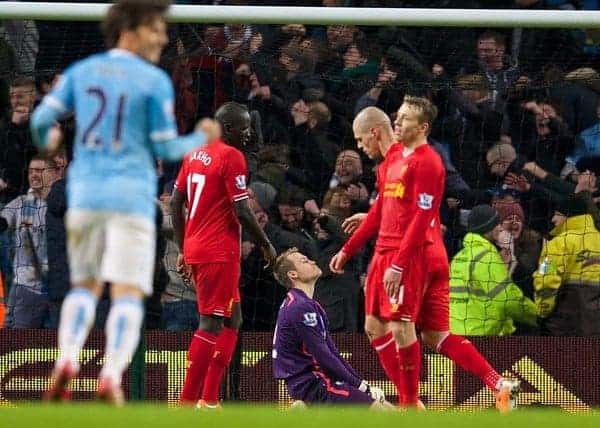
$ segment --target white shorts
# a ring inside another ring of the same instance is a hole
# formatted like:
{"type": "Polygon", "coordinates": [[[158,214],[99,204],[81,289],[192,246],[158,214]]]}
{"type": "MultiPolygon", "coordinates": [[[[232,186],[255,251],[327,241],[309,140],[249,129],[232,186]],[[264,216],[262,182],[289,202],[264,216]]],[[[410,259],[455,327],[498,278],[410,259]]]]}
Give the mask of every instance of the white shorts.
{"type": "Polygon", "coordinates": [[[138,288],[146,295],[151,295],[155,262],[156,231],[155,224],[151,220],[141,216],[90,210],[73,209],[67,211],[66,217],[67,245],[69,260],[71,282],[75,284],[91,280],[129,285],[138,288]]]}

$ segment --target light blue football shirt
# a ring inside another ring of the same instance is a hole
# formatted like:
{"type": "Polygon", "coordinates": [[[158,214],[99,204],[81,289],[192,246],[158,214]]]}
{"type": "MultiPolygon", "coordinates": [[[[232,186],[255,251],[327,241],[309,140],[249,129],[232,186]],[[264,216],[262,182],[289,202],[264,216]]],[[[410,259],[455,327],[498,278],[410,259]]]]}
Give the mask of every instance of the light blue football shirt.
{"type": "Polygon", "coordinates": [[[74,158],[69,168],[67,180],[67,198],[69,208],[135,214],[154,219],[157,190],[155,159],[178,160],[187,152],[204,144],[206,136],[198,132],[178,138],[174,114],[174,97],[172,84],[167,74],[157,67],[128,51],[114,49],[107,52],[95,55],[76,63],[67,69],[57,86],[44,99],[33,115],[31,123],[33,139],[39,147],[46,147],[48,131],[58,118],[70,111],[74,111],[77,125],[74,147],[74,158]]]}

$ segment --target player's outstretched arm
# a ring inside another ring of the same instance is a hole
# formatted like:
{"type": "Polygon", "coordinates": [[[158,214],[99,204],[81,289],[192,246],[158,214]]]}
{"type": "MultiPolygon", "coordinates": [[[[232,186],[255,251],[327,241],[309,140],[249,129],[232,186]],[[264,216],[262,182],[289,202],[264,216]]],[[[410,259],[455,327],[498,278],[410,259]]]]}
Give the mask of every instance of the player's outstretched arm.
{"type": "Polygon", "coordinates": [[[175,102],[174,93],[170,78],[166,73],[160,72],[155,81],[154,88],[147,101],[148,130],[153,152],[158,158],[170,161],[176,161],[182,158],[186,153],[220,137],[220,125],[212,119],[203,119],[199,121],[194,132],[185,136],[179,136],[175,120],[174,109],[175,102]]]}
{"type": "Polygon", "coordinates": [[[326,375],[337,381],[347,382],[348,384],[358,388],[362,381],[353,370],[349,370],[339,353],[333,351],[327,342],[328,333],[320,322],[318,322],[316,313],[312,312],[312,308],[302,308],[295,313],[295,329],[308,351],[313,357],[326,375]],[[305,313],[303,309],[308,310],[305,313]]]}
{"type": "Polygon", "coordinates": [[[368,213],[357,213],[345,219],[342,224],[342,228],[345,233],[349,235],[355,232],[366,217],[368,213]]]}
{"type": "Polygon", "coordinates": [[[349,259],[348,255],[342,250],[340,250],[334,255],[330,261],[329,265],[329,269],[336,274],[340,274],[344,273],[344,269],[343,269],[345,265],[349,259]]]}
{"type": "Polygon", "coordinates": [[[241,199],[243,200],[236,201],[234,206],[235,208],[236,214],[241,224],[251,235],[255,242],[259,244],[262,249],[265,258],[268,264],[267,266],[273,265],[277,256],[275,249],[266,235],[258,223],[255,216],[248,203],[248,199],[241,199]]]}
{"type": "Polygon", "coordinates": [[[174,237],[173,238],[181,254],[183,251],[184,232],[185,224],[185,218],[184,211],[186,196],[182,193],[175,189],[174,188],[170,203],[170,207],[171,211],[174,237]]]}
{"type": "Polygon", "coordinates": [[[377,198],[376,202],[372,205],[367,214],[355,215],[356,227],[354,233],[339,252],[330,260],[330,270],[335,273],[343,273],[343,268],[346,262],[350,259],[372,238],[378,233],[381,220],[381,198],[377,198]]]}
{"type": "Polygon", "coordinates": [[[215,120],[205,118],[199,122],[194,132],[188,135],[178,137],[175,129],[165,133],[153,132],[150,137],[153,142],[153,146],[154,152],[158,158],[170,161],[176,161],[180,159],[187,153],[221,137],[220,125],[215,120]]]}
{"type": "Polygon", "coordinates": [[[40,150],[48,153],[52,153],[56,151],[62,143],[63,137],[62,131],[56,122],[60,116],[56,111],[49,107],[42,105],[35,110],[30,123],[30,128],[33,142],[40,150]]]}
{"type": "Polygon", "coordinates": [[[341,355],[337,347],[333,341],[330,335],[328,333],[326,340],[328,346],[332,354],[339,356],[340,361],[341,361],[349,372],[358,378],[361,378],[358,374],[354,369],[341,355]]]}
{"type": "Polygon", "coordinates": [[[33,142],[39,149],[49,153],[56,151],[62,142],[63,136],[61,129],[56,122],[73,108],[73,95],[71,71],[67,70],[57,83],[49,94],[45,96],[40,104],[33,112],[30,123],[30,128],[33,142]]]}

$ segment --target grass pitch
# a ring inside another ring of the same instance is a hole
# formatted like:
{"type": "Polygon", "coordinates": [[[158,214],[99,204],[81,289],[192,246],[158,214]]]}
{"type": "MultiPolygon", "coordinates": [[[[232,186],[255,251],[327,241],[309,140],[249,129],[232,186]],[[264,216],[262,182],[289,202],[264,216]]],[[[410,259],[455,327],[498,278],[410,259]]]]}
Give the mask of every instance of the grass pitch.
{"type": "Polygon", "coordinates": [[[62,405],[43,405],[21,404],[16,407],[0,409],[0,427],[21,428],[117,428],[121,427],[166,428],[227,428],[232,427],[255,428],[269,427],[286,428],[304,428],[321,427],[332,428],[371,427],[390,428],[394,427],[419,428],[494,428],[498,427],[523,428],[541,427],[546,428],[591,428],[600,426],[600,413],[571,414],[557,410],[519,410],[508,415],[501,415],[492,411],[468,413],[462,412],[430,412],[422,413],[400,412],[373,412],[365,409],[347,408],[323,408],[306,410],[282,411],[273,406],[227,405],[219,412],[198,411],[191,409],[172,409],[159,405],[130,405],[120,409],[99,405],[80,404],[62,405]]]}

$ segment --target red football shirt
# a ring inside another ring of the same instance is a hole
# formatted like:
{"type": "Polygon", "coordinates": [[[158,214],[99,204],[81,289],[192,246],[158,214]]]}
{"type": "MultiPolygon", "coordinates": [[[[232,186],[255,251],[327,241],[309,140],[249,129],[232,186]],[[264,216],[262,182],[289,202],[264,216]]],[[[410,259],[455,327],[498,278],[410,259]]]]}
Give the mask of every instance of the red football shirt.
{"type": "Polygon", "coordinates": [[[184,260],[189,264],[216,262],[240,262],[241,227],[234,209],[234,202],[248,198],[246,183],[247,169],[245,158],[239,150],[220,141],[215,141],[198,150],[191,152],[185,156],[174,187],[186,196],[187,212],[184,240],[184,260]]]}
{"type": "Polygon", "coordinates": [[[444,188],[445,170],[440,156],[428,144],[420,146],[407,156],[403,156],[404,144],[398,143],[391,146],[383,162],[379,165],[377,177],[378,187],[378,197],[376,202],[371,208],[365,220],[344,247],[344,251],[351,256],[364,246],[367,240],[377,233],[376,248],[396,250],[392,266],[399,268],[405,268],[411,255],[417,247],[436,241],[439,230],[439,210],[444,188]]]}

